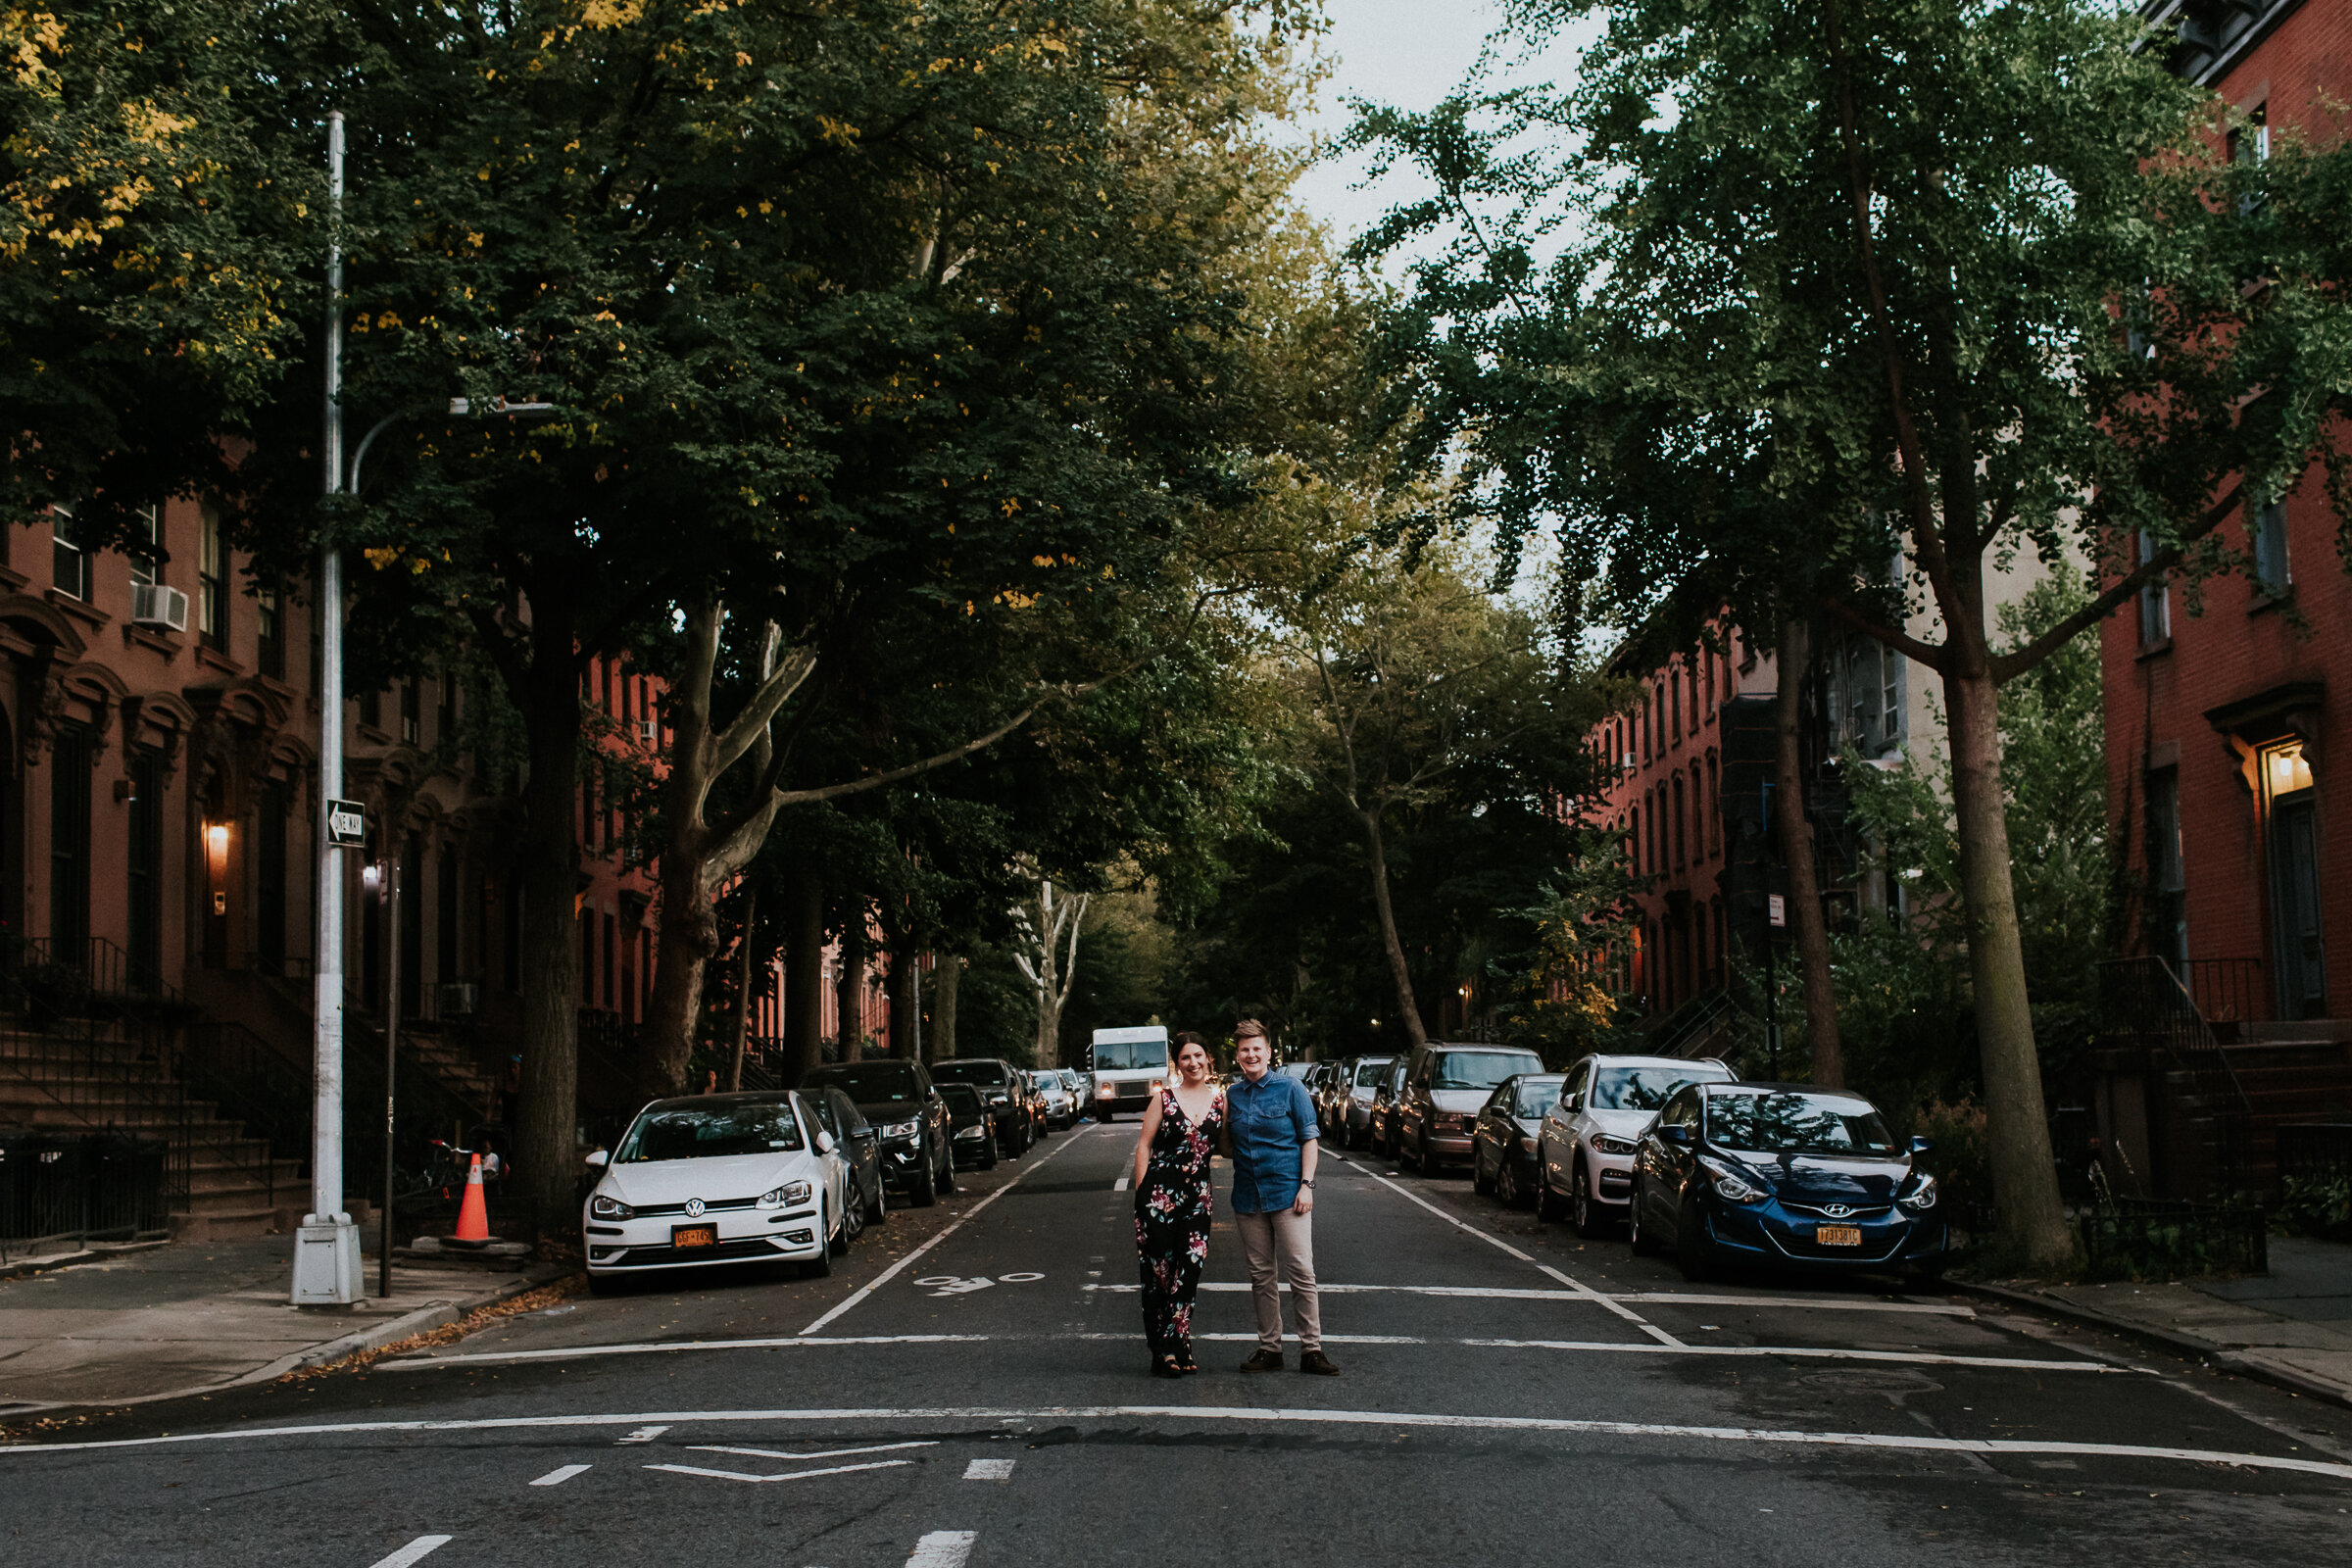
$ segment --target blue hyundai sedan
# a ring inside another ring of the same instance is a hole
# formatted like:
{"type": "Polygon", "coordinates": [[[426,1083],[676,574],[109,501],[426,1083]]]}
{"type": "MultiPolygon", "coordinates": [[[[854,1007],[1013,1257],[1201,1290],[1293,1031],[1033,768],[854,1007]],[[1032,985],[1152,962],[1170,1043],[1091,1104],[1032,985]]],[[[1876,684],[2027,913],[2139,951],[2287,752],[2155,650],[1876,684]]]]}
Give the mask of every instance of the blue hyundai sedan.
{"type": "Polygon", "coordinates": [[[1899,1149],[1876,1107],[1858,1096],[1808,1085],[1736,1082],[1690,1084],[1671,1096],[1642,1138],[1636,1157],[1630,1214],[1633,1249],[1642,1254],[1672,1249],[1688,1278],[1697,1282],[1725,1264],[1806,1272],[1898,1271],[1931,1279],[1943,1268],[1947,1240],[1934,1177],[1916,1168],[1916,1159],[1934,1146],[1918,1137],[1899,1149]]]}

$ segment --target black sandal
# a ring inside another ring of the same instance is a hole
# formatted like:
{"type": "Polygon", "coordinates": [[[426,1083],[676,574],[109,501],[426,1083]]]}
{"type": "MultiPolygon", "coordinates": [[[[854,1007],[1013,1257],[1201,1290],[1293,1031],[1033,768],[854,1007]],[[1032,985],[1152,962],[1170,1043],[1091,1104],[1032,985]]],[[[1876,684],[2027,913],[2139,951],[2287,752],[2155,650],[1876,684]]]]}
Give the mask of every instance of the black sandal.
{"type": "Polygon", "coordinates": [[[1199,1368],[1192,1354],[1188,1351],[1176,1363],[1177,1371],[1186,1375],[1198,1374],[1199,1368]]]}
{"type": "Polygon", "coordinates": [[[1182,1376],[1182,1370],[1173,1355],[1162,1355],[1155,1358],[1151,1369],[1151,1376],[1161,1378],[1176,1378],[1182,1376]]]}

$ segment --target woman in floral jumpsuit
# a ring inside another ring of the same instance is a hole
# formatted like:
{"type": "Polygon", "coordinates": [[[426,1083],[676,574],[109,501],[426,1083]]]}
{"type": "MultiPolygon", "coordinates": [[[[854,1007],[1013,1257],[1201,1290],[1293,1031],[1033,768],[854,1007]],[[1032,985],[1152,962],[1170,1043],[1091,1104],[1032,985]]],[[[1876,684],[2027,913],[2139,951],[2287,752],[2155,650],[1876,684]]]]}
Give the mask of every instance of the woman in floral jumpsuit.
{"type": "Polygon", "coordinates": [[[1173,1377],[1197,1371],[1192,1352],[1191,1325],[1194,1301],[1206,1251],[1213,1205],[1209,1164],[1225,1125],[1224,1092],[1210,1084],[1211,1057],[1200,1036],[1188,1033],[1177,1037],[1174,1086],[1164,1087],[1146,1109],[1136,1152],[1133,1183],[1143,1313],[1154,1376],[1173,1377]]]}

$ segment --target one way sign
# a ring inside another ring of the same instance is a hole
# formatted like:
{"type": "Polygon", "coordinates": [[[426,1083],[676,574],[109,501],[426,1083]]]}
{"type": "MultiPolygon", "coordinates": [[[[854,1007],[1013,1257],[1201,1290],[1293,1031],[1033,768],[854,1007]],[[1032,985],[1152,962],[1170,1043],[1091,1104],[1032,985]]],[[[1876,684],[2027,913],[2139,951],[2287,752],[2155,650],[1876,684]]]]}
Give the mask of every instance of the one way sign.
{"type": "Polygon", "coordinates": [[[363,803],[331,799],[327,802],[327,828],[329,843],[335,848],[361,848],[365,842],[366,814],[363,803]]]}

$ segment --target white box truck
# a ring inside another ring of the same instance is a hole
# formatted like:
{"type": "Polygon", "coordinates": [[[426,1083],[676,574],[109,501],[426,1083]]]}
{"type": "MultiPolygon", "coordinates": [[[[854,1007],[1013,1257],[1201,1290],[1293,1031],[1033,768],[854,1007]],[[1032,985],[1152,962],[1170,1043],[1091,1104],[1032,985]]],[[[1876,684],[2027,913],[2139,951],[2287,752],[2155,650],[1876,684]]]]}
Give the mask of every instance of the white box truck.
{"type": "Polygon", "coordinates": [[[1169,1077],[1168,1031],[1163,1025],[1094,1030],[1090,1054],[1090,1099],[1095,1119],[1107,1123],[1117,1111],[1141,1111],[1169,1077]]]}

